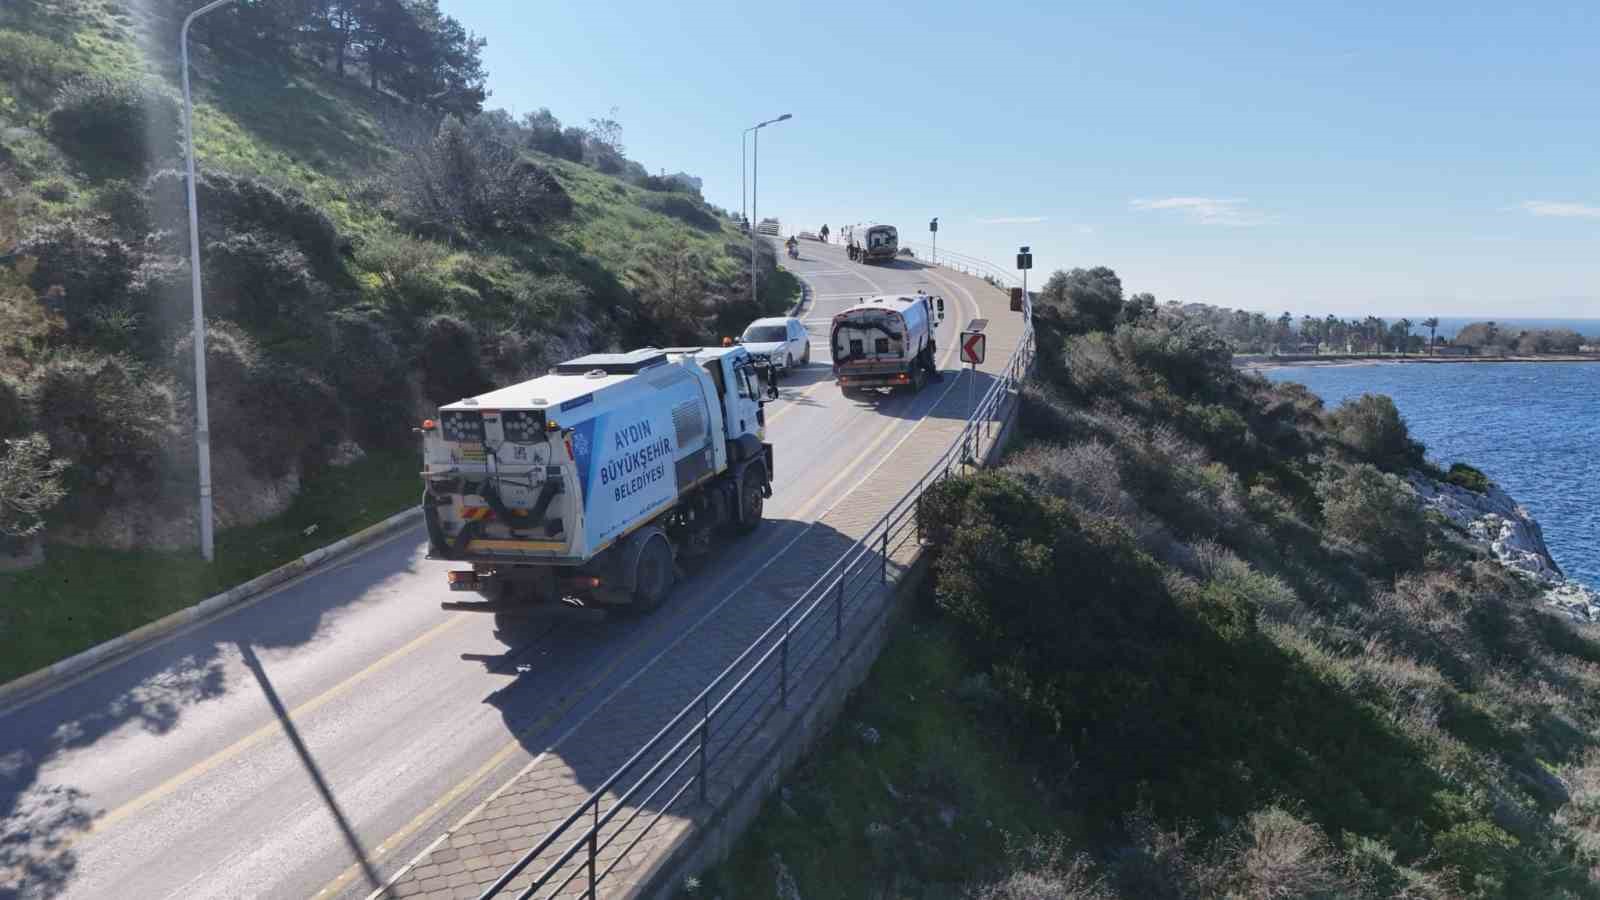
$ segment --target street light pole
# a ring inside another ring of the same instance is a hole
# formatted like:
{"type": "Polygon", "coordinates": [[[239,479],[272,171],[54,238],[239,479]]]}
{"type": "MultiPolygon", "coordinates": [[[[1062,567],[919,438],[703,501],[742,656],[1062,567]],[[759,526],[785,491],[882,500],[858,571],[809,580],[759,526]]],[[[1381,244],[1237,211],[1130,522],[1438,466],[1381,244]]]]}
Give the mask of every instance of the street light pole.
{"type": "Polygon", "coordinates": [[[180,39],[187,174],[187,191],[192,299],[196,415],[196,439],[198,475],[200,546],[202,557],[209,562],[214,559],[214,531],[210,458],[208,402],[206,376],[205,339],[197,216],[195,152],[192,127],[193,109],[189,73],[188,37],[191,24],[199,17],[234,0],[214,0],[188,14],[182,25],[180,39]]]}
{"type": "Polygon", "coordinates": [[[759,130],[769,125],[792,118],[792,114],[786,113],[779,117],[759,123],[747,130],[753,133],[751,144],[750,218],[751,246],[751,257],[752,303],[758,303],[757,292],[758,258],[757,252],[758,236],[757,186],[759,147],[759,130]]]}

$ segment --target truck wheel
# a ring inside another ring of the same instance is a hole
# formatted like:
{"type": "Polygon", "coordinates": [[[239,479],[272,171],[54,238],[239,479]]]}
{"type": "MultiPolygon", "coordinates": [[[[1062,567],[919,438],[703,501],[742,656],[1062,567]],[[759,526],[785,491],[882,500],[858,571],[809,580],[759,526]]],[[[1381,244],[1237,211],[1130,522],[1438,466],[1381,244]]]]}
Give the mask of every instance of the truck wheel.
{"type": "Polygon", "coordinates": [[[659,533],[649,537],[641,549],[635,565],[632,610],[642,614],[652,612],[660,607],[671,589],[675,575],[671,550],[665,537],[659,533]]]}
{"type": "Polygon", "coordinates": [[[740,482],[740,518],[736,528],[739,534],[749,534],[759,526],[764,508],[763,483],[764,467],[753,465],[745,470],[740,482]]]}
{"type": "Polygon", "coordinates": [[[803,352],[802,361],[802,365],[809,365],[811,353],[809,339],[803,352]]]}

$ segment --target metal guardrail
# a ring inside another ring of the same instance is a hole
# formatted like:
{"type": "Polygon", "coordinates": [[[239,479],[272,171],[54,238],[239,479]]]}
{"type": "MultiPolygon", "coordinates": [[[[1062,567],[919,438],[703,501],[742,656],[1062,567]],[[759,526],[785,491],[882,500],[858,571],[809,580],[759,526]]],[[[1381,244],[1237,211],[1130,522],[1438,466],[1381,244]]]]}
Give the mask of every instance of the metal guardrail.
{"type": "Polygon", "coordinates": [[[1007,288],[1020,286],[1020,282],[1014,273],[986,260],[948,249],[939,249],[936,254],[931,246],[920,243],[901,241],[899,247],[912,249],[918,261],[932,264],[984,279],[997,287],[1007,288]]]}
{"type": "Polygon", "coordinates": [[[994,378],[959,435],[911,489],[726,668],[572,812],[480,895],[480,900],[497,897],[544,854],[560,851],[532,882],[515,895],[520,899],[558,896],[575,887],[580,897],[595,898],[598,887],[667,813],[687,796],[705,804],[709,778],[753,737],[771,713],[789,706],[791,692],[847,633],[846,625],[873,591],[896,579],[895,555],[921,541],[918,513],[923,490],[960,467],[975,465],[983,443],[1001,426],[1006,402],[1031,368],[1035,356],[1030,303],[1022,338],[1002,374],[994,378]]]}

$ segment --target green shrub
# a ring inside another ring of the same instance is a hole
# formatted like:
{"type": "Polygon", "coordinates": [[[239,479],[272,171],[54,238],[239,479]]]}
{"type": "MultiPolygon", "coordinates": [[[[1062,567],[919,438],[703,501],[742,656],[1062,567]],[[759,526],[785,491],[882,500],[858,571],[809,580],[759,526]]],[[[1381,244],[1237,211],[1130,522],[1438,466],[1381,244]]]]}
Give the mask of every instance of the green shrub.
{"type": "Polygon", "coordinates": [[[55,94],[71,75],[72,69],[69,59],[71,51],[66,47],[40,34],[0,28],[0,79],[34,104],[42,104],[55,94]]]}
{"type": "Polygon", "coordinates": [[[61,315],[66,325],[66,338],[73,344],[110,353],[131,352],[145,358],[158,358],[168,343],[168,336],[175,326],[182,326],[190,316],[187,259],[152,251],[156,243],[146,247],[102,235],[81,221],[70,220],[38,227],[18,245],[18,252],[34,262],[28,282],[45,306],[61,315]]]}
{"type": "Polygon", "coordinates": [[[713,232],[719,231],[721,227],[720,220],[692,197],[681,193],[666,193],[648,196],[642,201],[643,206],[698,229],[713,232]]]}
{"type": "Polygon", "coordinates": [[[1127,385],[1127,376],[1108,336],[1103,333],[1070,336],[1065,342],[1064,353],[1069,381],[1084,396],[1116,395],[1124,391],[1127,385]]]}
{"type": "Polygon", "coordinates": [[[566,275],[557,274],[548,276],[532,278],[514,289],[511,303],[517,326],[526,329],[543,329],[582,308],[591,295],[591,291],[584,285],[566,275]]]}
{"type": "Polygon", "coordinates": [[[67,483],[72,496],[64,507],[74,518],[97,519],[110,498],[127,499],[160,495],[164,450],[178,440],[179,405],[173,386],[153,371],[129,358],[81,352],[58,353],[44,362],[33,375],[37,424],[56,453],[72,462],[67,483]]]}
{"type": "Polygon", "coordinates": [[[19,381],[4,373],[0,373],[0,438],[14,437],[31,430],[31,414],[23,386],[19,381]]]}
{"type": "Polygon", "coordinates": [[[483,367],[478,335],[469,322],[452,315],[436,315],[423,324],[418,352],[420,368],[423,374],[423,389],[426,399],[437,405],[485,392],[492,386],[483,367]]]}
{"type": "Polygon", "coordinates": [[[413,145],[402,156],[390,176],[387,199],[409,229],[434,236],[501,235],[531,235],[572,213],[573,201],[555,177],[482,128],[465,127],[455,116],[448,116],[430,140],[413,145]]]}
{"type": "Polygon", "coordinates": [[[1345,401],[1328,416],[1330,431],[1335,438],[1357,457],[1387,471],[1404,471],[1422,464],[1424,457],[1424,446],[1410,438],[1408,428],[1391,398],[1383,395],[1364,394],[1358,398],[1345,401]]]}
{"type": "Polygon", "coordinates": [[[987,471],[971,477],[941,482],[925,493],[921,509],[923,534],[940,545],[935,588],[936,603],[964,627],[980,660],[992,666],[998,687],[1029,733],[1055,740],[1078,706],[1095,701],[1076,693],[1084,678],[1130,649],[1127,642],[1162,620],[1170,607],[1158,565],[1139,549],[1130,531],[1110,519],[1075,516],[1060,499],[1038,494],[1016,478],[987,471]]]}
{"type": "Polygon", "coordinates": [[[111,180],[99,186],[95,193],[94,205],[97,210],[106,214],[118,235],[132,239],[143,238],[155,227],[142,184],[126,180],[111,180]]]}
{"type": "Polygon", "coordinates": [[[274,235],[253,231],[233,232],[205,246],[202,257],[206,272],[206,313],[238,322],[259,335],[287,331],[304,331],[309,320],[325,314],[327,299],[325,287],[315,276],[305,255],[294,245],[274,235]]]}
{"type": "Polygon", "coordinates": [[[0,440],[0,547],[34,536],[44,529],[44,516],[66,496],[59,478],[69,464],[64,460],[53,458],[48,441],[41,433],[21,438],[0,440]]]}
{"type": "Polygon", "coordinates": [[[422,318],[444,307],[445,283],[439,268],[449,254],[441,244],[391,232],[384,232],[362,241],[356,252],[356,263],[359,268],[376,278],[386,303],[407,318],[422,318]]]}
{"type": "MultiPolygon", "coordinates": [[[[257,177],[236,175],[214,170],[201,170],[196,183],[202,246],[228,239],[232,234],[245,232],[277,236],[293,243],[305,257],[318,278],[333,284],[343,273],[342,254],[347,248],[331,218],[321,208],[293,188],[279,187],[257,177]]],[[[149,176],[146,186],[156,223],[178,237],[187,234],[186,174],[177,170],[164,170],[149,176]]]]}
{"type": "Polygon", "coordinates": [[[1116,895],[1095,872],[1095,866],[1087,854],[1071,853],[1065,841],[1057,838],[1037,838],[1029,843],[1008,848],[1007,874],[965,894],[972,900],[1115,900],[1116,895]]]}
{"type": "Polygon", "coordinates": [[[69,220],[38,226],[17,245],[17,255],[32,259],[34,267],[28,278],[30,287],[45,299],[46,304],[64,317],[70,331],[88,331],[90,323],[87,318],[97,306],[116,303],[124,299],[138,263],[138,251],[125,242],[100,236],[82,222],[69,220]]]}
{"type": "Polygon", "coordinates": [[[1138,514],[1137,504],[1123,487],[1120,472],[1120,461],[1114,449],[1097,439],[1065,446],[1040,442],[1028,445],[1007,460],[1005,470],[1039,491],[1071,501],[1078,509],[1093,515],[1106,516],[1129,522],[1138,514]]]}
{"type": "Polygon", "coordinates": [[[1186,407],[1183,422],[1184,430],[1207,447],[1214,456],[1227,462],[1236,469],[1253,470],[1263,462],[1260,445],[1250,425],[1240,413],[1230,407],[1217,404],[1191,404],[1186,407]]]}
{"type": "Polygon", "coordinates": [[[1491,483],[1488,477],[1480,470],[1468,464],[1458,462],[1451,465],[1445,480],[1450,483],[1481,494],[1487,492],[1491,483]]]}
{"type": "Polygon", "coordinates": [[[1369,896],[1361,880],[1319,827],[1277,807],[1269,807],[1251,814],[1219,848],[1221,858],[1211,877],[1217,896],[1259,898],[1300,898],[1304,900],[1343,900],[1369,896]]]}
{"type": "Polygon", "coordinates": [[[1317,484],[1317,494],[1321,498],[1324,524],[1328,533],[1348,543],[1368,548],[1386,567],[1391,575],[1416,567],[1422,560],[1427,544],[1427,524],[1414,491],[1400,477],[1380,471],[1372,465],[1362,463],[1334,468],[1317,484]]]}
{"type": "Polygon", "coordinates": [[[1185,320],[1142,320],[1137,324],[1119,326],[1112,336],[1116,354],[1126,365],[1135,366],[1159,377],[1160,381],[1174,393],[1183,398],[1215,397],[1224,394],[1237,378],[1232,366],[1232,354],[1226,342],[1207,326],[1185,320]]]}
{"type": "Polygon", "coordinates": [[[181,111],[178,99],[162,85],[152,80],[131,80],[94,75],[78,79],[64,87],[47,119],[47,130],[52,140],[95,177],[124,177],[142,172],[152,164],[176,155],[181,126],[181,111]]]}
{"type": "Polygon", "coordinates": [[[335,350],[331,357],[330,375],[346,408],[350,411],[351,421],[357,440],[365,444],[383,445],[406,439],[410,429],[411,391],[402,354],[393,337],[390,324],[380,311],[366,307],[338,311],[332,317],[335,350]]]}
{"type": "Polygon", "coordinates": [[[72,185],[64,179],[53,178],[40,183],[37,187],[37,191],[41,199],[54,203],[65,203],[72,198],[73,190],[72,185]]]}
{"type": "Polygon", "coordinates": [[[1055,320],[1069,333],[1112,330],[1123,311],[1123,287],[1116,273],[1105,266],[1086,270],[1079,268],[1068,271],[1056,271],[1049,278],[1038,295],[1037,310],[1055,320]]]}
{"type": "MultiPolygon", "coordinates": [[[[238,326],[223,322],[208,323],[206,345],[208,405],[213,446],[237,448],[257,474],[277,478],[317,460],[320,451],[335,445],[342,429],[343,413],[333,389],[313,373],[281,363],[262,351],[253,338],[238,326]]],[[[193,337],[186,335],[175,342],[172,361],[183,385],[192,392],[193,337]]]]}

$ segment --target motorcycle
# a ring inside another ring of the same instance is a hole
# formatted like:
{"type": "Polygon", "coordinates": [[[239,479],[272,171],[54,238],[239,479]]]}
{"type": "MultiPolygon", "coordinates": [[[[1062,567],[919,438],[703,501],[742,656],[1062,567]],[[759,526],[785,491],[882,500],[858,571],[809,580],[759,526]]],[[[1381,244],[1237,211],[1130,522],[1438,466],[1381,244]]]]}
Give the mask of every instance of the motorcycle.
{"type": "Polygon", "coordinates": [[[797,244],[793,243],[787,244],[787,251],[789,258],[798,260],[800,258],[797,244]]]}

